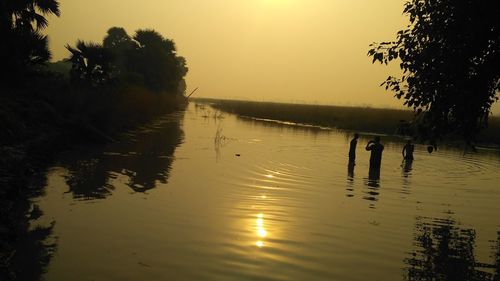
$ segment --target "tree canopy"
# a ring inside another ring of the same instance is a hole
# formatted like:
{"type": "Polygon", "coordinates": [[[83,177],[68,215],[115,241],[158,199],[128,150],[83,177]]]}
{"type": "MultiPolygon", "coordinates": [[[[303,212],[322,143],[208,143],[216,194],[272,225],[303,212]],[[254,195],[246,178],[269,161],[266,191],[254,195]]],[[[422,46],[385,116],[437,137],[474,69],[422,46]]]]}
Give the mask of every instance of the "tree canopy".
{"type": "Polygon", "coordinates": [[[52,57],[48,47],[48,37],[40,32],[49,24],[45,16],[52,15],[60,16],[59,1],[55,0],[46,0],[42,1],[30,0],[4,0],[0,2],[0,34],[2,34],[3,39],[0,45],[0,52],[5,72],[1,75],[3,82],[9,84],[18,82],[26,77],[37,66],[45,63],[52,57]]]}
{"type": "Polygon", "coordinates": [[[129,36],[123,27],[111,27],[103,40],[102,45],[94,43],[87,44],[82,41],[78,41],[75,48],[68,45],[67,49],[71,52],[71,56],[68,60],[73,64],[71,75],[73,80],[80,81],[93,85],[102,84],[115,79],[128,80],[128,82],[142,83],[151,90],[158,92],[163,92],[183,94],[185,90],[184,77],[188,70],[185,59],[177,55],[175,43],[171,40],[164,37],[159,33],[151,29],[141,29],[136,31],[133,37],[129,36]]]}
{"type": "Polygon", "coordinates": [[[98,85],[106,83],[110,80],[111,70],[111,66],[113,59],[111,51],[96,43],[91,42],[89,43],[79,40],[74,48],[68,45],[65,47],[70,51],[71,55],[68,60],[72,63],[72,68],[70,72],[70,77],[74,83],[84,82],[90,85],[98,85]]]}
{"type": "Polygon", "coordinates": [[[448,135],[459,136],[468,142],[473,142],[479,131],[486,126],[492,105],[497,101],[500,88],[500,19],[498,15],[500,8],[500,1],[496,0],[475,1],[471,0],[458,1],[454,0],[410,0],[405,4],[403,13],[409,17],[410,23],[407,28],[398,32],[394,41],[372,44],[367,54],[373,58],[373,62],[387,63],[399,59],[403,73],[401,77],[389,77],[381,84],[393,92],[398,99],[403,99],[405,105],[415,110],[417,114],[417,134],[424,140],[434,141],[448,135]]]}

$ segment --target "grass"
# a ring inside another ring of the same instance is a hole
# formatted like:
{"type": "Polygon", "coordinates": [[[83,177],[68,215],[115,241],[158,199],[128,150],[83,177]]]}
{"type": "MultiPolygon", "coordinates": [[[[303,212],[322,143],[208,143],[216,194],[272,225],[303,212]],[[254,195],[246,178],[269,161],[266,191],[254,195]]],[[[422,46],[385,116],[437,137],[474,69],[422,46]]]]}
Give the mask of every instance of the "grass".
{"type": "MultiPolygon", "coordinates": [[[[243,116],[266,119],[320,126],[365,133],[395,135],[402,122],[412,121],[414,113],[409,110],[388,109],[364,107],[355,107],[324,105],[291,104],[283,103],[245,101],[195,98],[194,101],[209,103],[217,109],[243,116]]],[[[482,131],[478,138],[479,143],[500,145],[500,117],[491,117],[488,128],[482,131]]]]}
{"type": "Polygon", "coordinates": [[[199,99],[199,101],[210,102],[215,108],[243,116],[284,121],[326,127],[363,132],[391,134],[395,132],[401,120],[411,120],[414,114],[410,111],[391,109],[381,109],[339,106],[319,105],[289,104],[284,103],[223,100],[199,99]]]}

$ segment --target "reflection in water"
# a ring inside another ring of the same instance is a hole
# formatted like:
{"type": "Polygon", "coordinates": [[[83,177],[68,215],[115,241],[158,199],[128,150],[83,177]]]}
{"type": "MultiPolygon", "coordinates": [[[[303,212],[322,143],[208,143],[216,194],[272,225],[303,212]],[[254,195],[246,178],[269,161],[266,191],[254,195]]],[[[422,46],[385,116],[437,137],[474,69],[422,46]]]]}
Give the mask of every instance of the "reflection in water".
{"type": "Polygon", "coordinates": [[[95,149],[90,152],[74,153],[71,158],[63,159],[63,166],[68,169],[67,182],[70,192],[76,198],[85,200],[100,199],[104,198],[111,194],[113,187],[112,181],[123,176],[127,178],[127,185],[135,192],[144,192],[155,187],[157,182],[166,183],[169,175],[170,167],[173,161],[173,154],[177,146],[182,142],[183,134],[180,125],[181,116],[169,115],[140,130],[124,136],[120,142],[109,145],[100,149],[95,149]]]}
{"type": "Polygon", "coordinates": [[[353,189],[354,181],[354,172],[355,162],[350,160],[349,160],[348,164],[347,181],[347,189],[346,187],[347,192],[346,196],[348,197],[352,197],[355,195],[351,193],[355,190],[353,189]]]}
{"type": "Polygon", "coordinates": [[[280,121],[269,119],[254,118],[250,117],[242,116],[238,116],[238,120],[247,123],[251,124],[257,127],[270,128],[276,130],[278,130],[282,133],[299,134],[301,135],[305,133],[311,136],[315,137],[320,134],[329,134],[335,131],[330,128],[309,125],[305,124],[300,124],[292,122],[280,121]]]}
{"type": "MultiPolygon", "coordinates": [[[[448,280],[458,281],[481,280],[499,280],[498,260],[499,252],[498,246],[494,255],[497,259],[496,264],[490,264],[478,262],[475,256],[475,244],[476,234],[474,229],[466,229],[460,228],[454,220],[450,218],[442,219],[435,219],[428,223],[428,218],[417,218],[415,230],[415,244],[419,249],[411,253],[411,257],[404,260],[408,267],[405,271],[406,280],[413,280],[417,281],[426,280],[448,280]]],[[[497,242],[500,243],[500,236],[497,242]]]]}
{"type": "Polygon", "coordinates": [[[377,189],[380,185],[380,166],[370,166],[369,173],[369,175],[367,185],[371,187],[377,187],[377,189]]]}
{"type": "Polygon", "coordinates": [[[53,235],[55,221],[52,218],[41,223],[36,221],[45,214],[37,203],[33,201],[45,192],[44,188],[47,184],[47,178],[45,172],[45,168],[39,167],[31,171],[30,177],[20,179],[16,177],[29,175],[24,171],[14,171],[20,165],[12,165],[8,157],[3,157],[0,162],[0,280],[43,280],[42,276],[46,271],[57,249],[57,240],[53,235]],[[17,184],[25,184],[28,186],[18,189],[17,184]],[[11,184],[16,186],[6,194],[11,184]],[[5,194],[9,200],[4,200],[5,194]],[[13,177],[11,181],[8,177],[13,177]],[[12,193],[16,189],[16,194],[12,193]]]}
{"type": "Polygon", "coordinates": [[[10,275],[6,280],[39,280],[43,273],[45,273],[48,265],[57,248],[57,244],[55,240],[52,236],[54,225],[53,221],[50,226],[37,226],[32,229],[22,233],[18,239],[16,247],[11,260],[13,272],[10,275]]]}
{"type": "Polygon", "coordinates": [[[366,185],[368,189],[365,193],[364,199],[371,201],[370,206],[370,208],[375,208],[375,206],[374,202],[378,201],[379,190],[380,184],[380,166],[370,166],[368,178],[366,181],[366,185]]]}
{"type": "MultiPolygon", "coordinates": [[[[432,274],[425,275],[427,257],[437,265],[440,259],[434,254],[440,250],[432,231],[437,227],[429,221],[427,233],[433,242],[426,254],[419,241],[412,246],[415,233],[414,217],[432,217],[441,212],[444,205],[460,214],[457,219],[478,230],[475,258],[488,261],[489,245],[486,241],[497,238],[500,192],[498,182],[499,157],[472,156],[464,161],[462,154],[443,149],[431,155],[417,147],[418,170],[412,170],[408,188],[419,187],[405,198],[401,197],[402,170],[401,166],[401,143],[387,141],[384,154],[383,183],[379,183],[380,172],[368,173],[368,153],[359,154],[357,167],[348,165],[346,182],[346,149],[349,144],[342,135],[332,131],[322,130],[315,134],[308,129],[279,128],[254,121],[243,121],[230,114],[223,120],[224,132],[231,136],[227,146],[220,149],[232,156],[214,160],[214,137],[220,122],[212,118],[202,118],[189,108],[182,123],[187,139],[179,148],[175,148],[184,136],[177,122],[171,120],[157,127],[156,134],[164,140],[151,140],[148,131],[131,134],[127,141],[111,145],[92,154],[87,152],[73,157],[82,161],[63,160],[66,165],[49,175],[50,188],[40,203],[47,217],[57,221],[53,234],[60,237],[57,255],[52,258],[45,280],[146,280],[337,280],[354,281],[377,280],[401,280],[404,267],[407,279],[423,280],[432,274]],[[128,192],[133,183],[158,187],[146,197],[128,192]],[[61,196],[72,174],[74,182],[71,187],[72,196],[61,196]],[[107,197],[96,204],[78,201],[87,196],[92,198],[107,197]],[[361,195],[346,200],[346,185],[361,195]],[[172,153],[164,147],[175,149],[177,161],[172,164],[172,153]],[[159,181],[168,179],[168,185],[160,185],[159,181]],[[166,138],[164,134],[173,135],[173,141],[166,138]],[[146,144],[136,144],[139,138],[146,144]]],[[[493,268],[479,268],[477,261],[474,268],[493,273],[493,268]]],[[[431,269],[436,275],[444,270],[431,269]]],[[[438,276],[426,280],[443,280],[438,276]]]]}
{"type": "Polygon", "coordinates": [[[257,214],[256,225],[256,233],[258,237],[258,242],[257,240],[256,244],[259,248],[264,246],[264,241],[263,241],[267,236],[267,232],[264,226],[264,216],[262,213],[258,213],[260,214],[257,214]]]}
{"type": "Polygon", "coordinates": [[[226,143],[226,138],[222,133],[223,130],[222,125],[223,124],[219,123],[218,124],[214,139],[214,148],[216,156],[216,162],[218,162],[220,160],[221,156],[221,149],[226,143]]]}
{"type": "Polygon", "coordinates": [[[401,193],[406,195],[410,194],[410,190],[409,188],[411,185],[411,173],[412,169],[413,161],[412,159],[404,159],[401,165],[402,171],[401,170],[403,182],[401,193]]]}
{"type": "Polygon", "coordinates": [[[413,160],[403,160],[402,167],[402,169],[403,177],[407,178],[411,175],[413,160]]]}
{"type": "Polygon", "coordinates": [[[494,245],[494,250],[496,251],[494,255],[495,259],[495,275],[493,280],[498,281],[496,280],[500,280],[500,231],[498,232],[497,233],[497,239],[495,247],[494,245]]]}

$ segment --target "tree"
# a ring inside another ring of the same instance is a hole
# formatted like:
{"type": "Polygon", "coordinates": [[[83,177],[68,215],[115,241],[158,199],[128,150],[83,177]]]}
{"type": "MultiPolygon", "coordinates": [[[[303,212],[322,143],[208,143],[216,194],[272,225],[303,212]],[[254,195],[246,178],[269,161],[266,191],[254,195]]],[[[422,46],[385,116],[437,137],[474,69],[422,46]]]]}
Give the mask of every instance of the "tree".
{"type": "Polygon", "coordinates": [[[178,56],[177,59],[177,72],[176,70],[177,76],[176,81],[178,81],[177,92],[177,94],[182,95],[184,95],[187,88],[187,86],[186,82],[184,78],[187,73],[188,73],[189,69],[187,66],[187,62],[185,58],[181,56],[178,56]]]}
{"type": "Polygon", "coordinates": [[[122,27],[111,27],[107,32],[102,45],[78,41],[75,47],[68,46],[66,48],[72,53],[68,61],[72,62],[71,76],[74,81],[83,82],[93,85],[103,84],[112,79],[116,79],[125,82],[145,86],[154,92],[165,92],[171,94],[182,94],[186,91],[184,77],[188,71],[185,58],[177,56],[175,42],[164,37],[153,29],[138,29],[132,38],[122,27]]]}
{"type": "Polygon", "coordinates": [[[178,90],[180,80],[184,77],[179,73],[184,70],[180,66],[179,60],[176,54],[176,49],[175,44],[172,40],[164,38],[160,33],[150,29],[137,30],[133,38],[136,43],[136,48],[130,55],[127,67],[129,71],[141,74],[143,77],[147,87],[157,92],[164,91],[175,94],[178,90]]]}
{"type": "Polygon", "coordinates": [[[23,79],[38,66],[47,62],[51,56],[48,46],[48,38],[40,32],[47,27],[48,23],[46,16],[52,14],[58,16],[60,15],[59,4],[58,0],[5,0],[0,2],[0,34],[2,34],[3,42],[0,46],[0,52],[5,72],[0,76],[8,83],[15,83],[23,79]]]}
{"type": "Polygon", "coordinates": [[[70,51],[71,55],[68,59],[72,64],[72,68],[70,74],[72,81],[79,83],[82,82],[94,86],[104,84],[110,80],[111,66],[113,59],[112,53],[101,45],[91,42],[89,43],[79,40],[74,48],[68,45],[65,47],[70,51]]]}
{"type": "Polygon", "coordinates": [[[115,59],[112,72],[113,72],[112,76],[118,76],[126,72],[127,57],[129,53],[136,47],[136,43],[132,39],[127,33],[124,28],[118,27],[111,27],[107,32],[107,34],[103,40],[103,47],[109,50],[113,55],[115,59]]]}
{"type": "Polygon", "coordinates": [[[117,50],[128,49],[133,46],[132,38],[128,35],[124,28],[120,27],[113,27],[109,29],[108,29],[106,37],[103,40],[103,47],[113,50],[117,50]]]}
{"type": "Polygon", "coordinates": [[[417,134],[423,140],[435,141],[449,135],[459,136],[469,143],[474,141],[479,130],[486,127],[492,104],[497,101],[500,88],[500,23],[498,15],[500,8],[500,0],[484,0],[480,1],[468,0],[410,0],[405,4],[403,13],[409,16],[410,23],[406,29],[398,32],[395,41],[372,44],[368,54],[373,58],[373,62],[387,63],[399,59],[403,75],[399,77],[389,77],[381,84],[392,91],[398,99],[404,99],[404,104],[417,112],[417,134]]]}

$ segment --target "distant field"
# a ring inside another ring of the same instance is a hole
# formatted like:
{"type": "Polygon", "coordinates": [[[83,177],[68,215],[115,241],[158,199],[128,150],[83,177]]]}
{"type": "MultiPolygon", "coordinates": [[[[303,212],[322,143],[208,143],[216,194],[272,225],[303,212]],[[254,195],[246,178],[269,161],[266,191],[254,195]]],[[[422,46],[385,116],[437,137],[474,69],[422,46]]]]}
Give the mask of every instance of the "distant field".
{"type": "MultiPolygon", "coordinates": [[[[408,110],[386,109],[362,107],[354,107],[323,105],[290,104],[282,103],[227,100],[196,98],[194,101],[210,103],[216,108],[220,110],[237,114],[241,116],[246,116],[258,118],[269,119],[328,127],[359,132],[385,134],[395,134],[401,121],[412,121],[414,113],[408,110]]],[[[500,144],[500,117],[492,117],[490,120],[489,128],[482,132],[479,138],[481,142],[487,143],[500,144]]]]}

